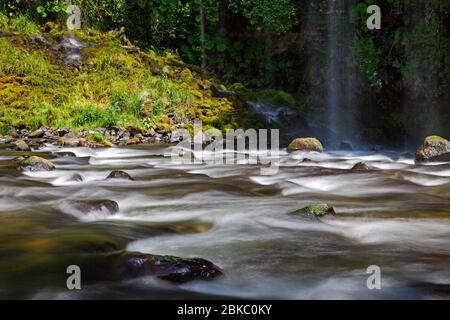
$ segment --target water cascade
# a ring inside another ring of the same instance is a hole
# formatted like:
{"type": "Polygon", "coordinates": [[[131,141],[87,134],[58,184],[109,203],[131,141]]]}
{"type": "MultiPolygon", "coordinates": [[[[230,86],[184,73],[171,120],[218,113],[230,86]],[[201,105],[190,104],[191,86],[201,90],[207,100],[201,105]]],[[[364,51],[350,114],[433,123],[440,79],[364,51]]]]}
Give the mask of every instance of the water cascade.
{"type": "Polygon", "coordinates": [[[355,93],[354,88],[356,84],[355,78],[354,65],[351,60],[354,31],[349,21],[348,9],[351,4],[338,0],[329,0],[328,7],[327,44],[327,98],[326,102],[328,135],[327,136],[328,144],[333,147],[339,147],[339,143],[345,140],[355,142],[356,138],[355,93]]]}

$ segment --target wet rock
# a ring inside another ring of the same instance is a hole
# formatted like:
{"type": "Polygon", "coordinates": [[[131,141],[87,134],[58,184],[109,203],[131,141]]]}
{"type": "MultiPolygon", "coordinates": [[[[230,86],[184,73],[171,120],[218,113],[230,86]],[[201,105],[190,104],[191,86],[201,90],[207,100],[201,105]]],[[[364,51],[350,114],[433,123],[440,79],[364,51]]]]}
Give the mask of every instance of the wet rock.
{"type": "Polygon", "coordinates": [[[19,161],[19,166],[22,171],[29,171],[33,172],[38,171],[51,171],[55,169],[55,168],[54,164],[50,161],[36,156],[33,156],[29,157],[22,157],[19,161]]]}
{"type": "Polygon", "coordinates": [[[294,215],[303,216],[317,217],[317,218],[326,216],[327,215],[334,215],[336,214],[334,209],[330,206],[326,204],[312,204],[306,207],[295,211],[290,214],[294,215]]]}
{"type": "Polygon", "coordinates": [[[296,138],[296,139],[292,141],[289,145],[287,149],[289,152],[302,151],[314,151],[322,153],[323,151],[323,147],[321,143],[318,139],[314,138],[296,138]]]}
{"type": "Polygon", "coordinates": [[[127,173],[123,171],[112,171],[108,176],[106,179],[106,180],[119,179],[125,180],[129,180],[133,181],[134,179],[127,173]]]}
{"type": "Polygon", "coordinates": [[[57,158],[61,158],[76,157],[75,153],[71,152],[55,152],[54,154],[57,158]]]}
{"type": "Polygon", "coordinates": [[[0,137],[0,144],[9,144],[13,142],[14,140],[15,139],[11,136],[4,136],[0,137]]]}
{"type": "Polygon", "coordinates": [[[82,182],[84,181],[83,177],[79,174],[75,173],[77,174],[73,174],[68,180],[68,181],[75,182],[82,182]]]}
{"type": "Polygon", "coordinates": [[[31,151],[31,149],[25,141],[21,140],[16,140],[18,141],[14,142],[14,149],[18,151],[31,151]]]}
{"type": "Polygon", "coordinates": [[[58,141],[58,144],[62,146],[75,147],[79,147],[85,144],[86,143],[86,139],[78,138],[63,138],[58,141]]]}
{"type": "Polygon", "coordinates": [[[211,91],[214,97],[224,98],[233,96],[235,93],[231,91],[223,90],[218,88],[214,85],[211,86],[211,91]]]}
{"type": "Polygon", "coordinates": [[[45,133],[46,135],[46,130],[42,128],[39,129],[29,134],[29,138],[31,139],[35,139],[44,137],[45,133]]]}
{"type": "Polygon", "coordinates": [[[63,137],[70,133],[70,129],[67,127],[63,127],[65,128],[61,128],[56,131],[56,132],[59,137],[63,137]]]}
{"type": "Polygon", "coordinates": [[[431,161],[429,162],[438,161],[450,161],[450,141],[438,136],[430,136],[424,139],[424,143],[417,149],[416,154],[416,162],[424,162],[431,161]]]}
{"type": "Polygon", "coordinates": [[[164,256],[122,251],[122,252],[92,256],[87,262],[84,268],[90,272],[92,277],[98,277],[105,279],[119,281],[132,279],[147,276],[152,276],[175,283],[183,283],[195,280],[211,280],[221,275],[223,271],[211,262],[200,258],[191,258],[187,259],[171,256],[164,256]]]}
{"type": "Polygon", "coordinates": [[[358,172],[362,172],[369,171],[370,169],[368,165],[363,162],[360,162],[356,164],[352,167],[352,169],[350,170],[358,172]]]}
{"type": "Polygon", "coordinates": [[[19,133],[18,133],[16,128],[12,127],[10,129],[10,135],[14,138],[16,139],[20,137],[19,133]]]}
{"type": "Polygon", "coordinates": [[[113,215],[119,211],[119,205],[115,201],[103,199],[98,200],[73,200],[66,203],[67,204],[76,210],[82,213],[86,214],[94,212],[102,212],[108,215],[113,215]]]}

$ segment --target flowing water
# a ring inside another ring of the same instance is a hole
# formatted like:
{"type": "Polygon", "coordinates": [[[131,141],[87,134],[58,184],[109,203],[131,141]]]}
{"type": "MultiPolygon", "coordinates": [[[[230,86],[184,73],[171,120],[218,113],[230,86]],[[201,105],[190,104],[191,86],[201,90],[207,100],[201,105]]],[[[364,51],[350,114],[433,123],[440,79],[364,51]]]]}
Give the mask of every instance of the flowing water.
{"type": "Polygon", "coordinates": [[[57,169],[51,172],[22,173],[17,170],[14,158],[22,153],[0,149],[0,296],[8,298],[64,299],[111,298],[211,298],[217,297],[310,299],[419,298],[450,298],[450,163],[435,163],[428,165],[415,165],[411,155],[361,153],[288,153],[281,149],[279,172],[272,176],[260,176],[260,166],[243,163],[232,165],[194,164],[174,164],[169,156],[171,147],[154,145],[111,149],[59,148],[48,145],[35,152],[54,161],[57,169]],[[200,281],[176,285],[149,277],[120,282],[84,282],[81,291],[67,291],[66,286],[66,269],[88,250],[101,250],[117,242],[128,250],[145,253],[206,258],[224,269],[224,275],[211,281],[200,281]],[[117,201],[121,210],[111,217],[103,212],[79,212],[66,200],[107,199],[117,201]],[[338,214],[320,220],[304,218],[288,214],[309,204],[318,202],[331,204],[338,214]],[[382,274],[382,290],[368,290],[366,269],[371,265],[380,266],[382,274]],[[104,181],[110,172],[118,169],[127,171],[136,180],[104,181]],[[351,172],[352,166],[362,160],[372,168],[366,172],[351,172]],[[79,183],[69,179],[76,172],[85,180],[79,183]],[[57,152],[73,152],[65,157],[55,157],[57,152]]]}

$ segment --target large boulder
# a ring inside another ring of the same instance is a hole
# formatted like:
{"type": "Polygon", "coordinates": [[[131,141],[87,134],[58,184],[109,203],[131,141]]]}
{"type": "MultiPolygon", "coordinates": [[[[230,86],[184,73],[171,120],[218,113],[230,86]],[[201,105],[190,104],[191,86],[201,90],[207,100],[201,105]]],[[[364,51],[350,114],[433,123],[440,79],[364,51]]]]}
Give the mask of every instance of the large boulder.
{"type": "Polygon", "coordinates": [[[289,145],[287,149],[289,152],[302,151],[314,151],[322,153],[324,149],[322,144],[318,139],[314,138],[296,138],[296,139],[292,141],[289,145]]]}
{"type": "Polygon", "coordinates": [[[36,156],[33,156],[29,157],[21,157],[19,160],[19,166],[22,171],[29,171],[33,172],[38,171],[51,171],[55,169],[55,168],[54,164],[50,161],[36,156]]]}
{"type": "Polygon", "coordinates": [[[438,136],[430,136],[426,137],[422,145],[417,149],[416,154],[416,159],[418,162],[435,161],[450,161],[450,141],[438,136]]]}
{"type": "Polygon", "coordinates": [[[118,281],[132,279],[147,276],[152,276],[175,283],[183,283],[195,280],[210,280],[222,274],[222,270],[211,262],[200,258],[182,258],[171,256],[162,256],[132,252],[122,251],[115,253],[91,256],[83,267],[83,270],[89,270],[89,276],[98,279],[118,281]]]}

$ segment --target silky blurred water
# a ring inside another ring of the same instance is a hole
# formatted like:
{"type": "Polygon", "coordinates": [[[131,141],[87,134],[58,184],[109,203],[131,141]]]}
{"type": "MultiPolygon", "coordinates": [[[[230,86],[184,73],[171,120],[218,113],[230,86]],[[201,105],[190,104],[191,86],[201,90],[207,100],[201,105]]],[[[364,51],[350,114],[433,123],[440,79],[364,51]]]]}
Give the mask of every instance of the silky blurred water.
{"type": "Polygon", "coordinates": [[[212,298],[217,297],[303,299],[406,299],[450,298],[450,163],[415,165],[412,158],[405,158],[394,152],[376,153],[361,152],[337,153],[289,153],[280,149],[280,168],[275,176],[260,176],[260,165],[175,164],[171,160],[169,146],[143,146],[111,149],[59,148],[49,145],[37,152],[55,162],[56,170],[51,172],[21,173],[12,159],[20,153],[0,149],[0,296],[6,298],[65,299],[126,298],[212,298]],[[128,250],[146,253],[208,259],[224,269],[224,276],[211,281],[176,285],[148,277],[122,282],[95,282],[84,285],[82,290],[71,292],[65,288],[65,268],[87,249],[109,241],[120,244],[128,250]],[[109,199],[119,203],[119,212],[111,216],[102,212],[80,212],[70,205],[70,200],[109,199]],[[288,214],[312,203],[327,203],[335,208],[337,215],[318,220],[308,219],[288,214]],[[371,265],[380,266],[382,274],[382,290],[368,290],[366,268],[371,265]],[[125,170],[135,181],[122,180],[108,181],[104,180],[112,170],[125,170]],[[357,172],[350,170],[357,162],[365,162],[372,170],[365,172],[357,172]],[[76,157],[55,158],[54,152],[73,152],[76,157]],[[79,183],[70,179],[76,172],[85,179],[79,183]]]}

